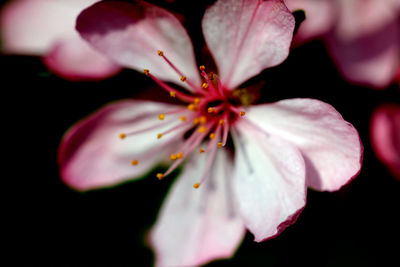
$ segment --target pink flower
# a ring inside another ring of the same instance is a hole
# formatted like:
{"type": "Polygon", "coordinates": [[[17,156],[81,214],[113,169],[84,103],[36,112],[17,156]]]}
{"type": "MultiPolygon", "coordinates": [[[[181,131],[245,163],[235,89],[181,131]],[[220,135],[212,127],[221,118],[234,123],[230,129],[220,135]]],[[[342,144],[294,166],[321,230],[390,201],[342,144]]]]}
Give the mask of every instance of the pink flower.
{"type": "Polygon", "coordinates": [[[95,47],[120,64],[144,72],[174,98],[187,102],[186,106],[135,100],[126,100],[110,104],[81,121],[66,133],[59,149],[59,160],[63,182],[80,191],[113,185],[145,175],[156,164],[162,162],[171,164],[167,171],[156,176],[162,180],[183,162],[183,170],[169,193],[158,220],[151,232],[150,241],[156,253],[157,266],[189,266],[203,264],[213,259],[231,256],[243,238],[246,228],[253,233],[257,242],[274,237],[294,221],[305,206],[307,186],[320,190],[337,190],[357,175],[361,167],[362,147],[357,131],[330,105],[314,99],[291,99],[269,104],[245,106],[246,90],[236,90],[243,82],[259,73],[264,69],[279,64],[287,57],[294,27],[294,18],[281,0],[258,1],[254,0],[220,0],[206,10],[202,23],[204,37],[217,65],[219,75],[206,72],[204,65],[197,69],[191,41],[184,28],[175,17],[165,10],[147,3],[105,2],[96,4],[82,12],[77,21],[77,29],[83,37],[95,47]],[[176,89],[164,81],[182,85],[185,89],[176,89]]]}
{"type": "Polygon", "coordinates": [[[284,0],[290,10],[302,9],[306,10],[306,19],[300,27],[295,39],[298,44],[313,38],[319,38],[324,41],[342,76],[351,82],[376,88],[383,89],[393,82],[400,64],[400,52],[399,22],[400,0],[319,0],[284,0]]]}
{"type": "Polygon", "coordinates": [[[13,54],[43,56],[43,60],[49,69],[59,76],[69,80],[95,80],[107,78],[119,72],[121,68],[112,63],[101,54],[92,49],[89,45],[80,38],[75,29],[75,20],[80,11],[98,1],[94,0],[16,0],[9,3],[2,9],[1,18],[2,49],[4,53],[13,54]]]}
{"type": "Polygon", "coordinates": [[[372,146],[377,156],[389,169],[394,176],[400,179],[400,104],[383,104],[375,110],[372,116],[370,129],[372,146]]]}

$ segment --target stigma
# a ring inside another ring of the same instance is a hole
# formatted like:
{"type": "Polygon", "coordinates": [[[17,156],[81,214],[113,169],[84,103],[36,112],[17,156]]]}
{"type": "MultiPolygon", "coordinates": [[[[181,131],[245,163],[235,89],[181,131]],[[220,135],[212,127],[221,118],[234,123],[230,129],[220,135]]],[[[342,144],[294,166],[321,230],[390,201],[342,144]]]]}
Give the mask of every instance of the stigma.
{"type": "Polygon", "coordinates": [[[168,93],[170,98],[175,98],[183,103],[182,107],[175,110],[158,113],[155,117],[154,124],[144,129],[138,130],[134,132],[123,132],[118,136],[125,142],[129,141],[129,137],[145,132],[149,130],[154,130],[166,125],[172,125],[168,130],[158,132],[156,136],[160,143],[159,147],[147,155],[140,158],[131,159],[130,163],[133,167],[138,166],[139,162],[147,161],[150,154],[158,153],[164,148],[163,144],[164,136],[171,135],[182,140],[181,145],[176,147],[176,151],[168,156],[171,164],[167,170],[163,173],[157,173],[156,177],[161,181],[172,172],[189,157],[194,156],[195,151],[200,154],[198,157],[206,157],[206,165],[200,178],[199,176],[197,182],[193,184],[193,188],[197,189],[201,188],[201,184],[207,179],[213,164],[215,157],[218,148],[222,149],[226,146],[229,135],[229,129],[245,116],[245,112],[240,104],[240,101],[235,101],[235,95],[229,90],[224,87],[216,74],[211,71],[207,73],[204,64],[199,67],[199,74],[202,80],[200,84],[196,84],[178,68],[173,63],[162,50],[157,50],[157,55],[170,67],[175,71],[180,81],[187,84],[191,89],[191,93],[173,87],[159,79],[152,74],[150,69],[143,69],[143,73],[149,77],[168,93]]]}

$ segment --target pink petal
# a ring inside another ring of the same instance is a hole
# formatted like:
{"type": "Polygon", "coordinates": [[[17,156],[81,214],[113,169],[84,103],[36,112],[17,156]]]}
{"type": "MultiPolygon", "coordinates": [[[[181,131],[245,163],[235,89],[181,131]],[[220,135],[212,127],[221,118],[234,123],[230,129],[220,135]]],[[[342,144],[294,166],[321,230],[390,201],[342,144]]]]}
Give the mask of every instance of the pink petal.
{"type": "Polygon", "coordinates": [[[177,18],[167,11],[163,9],[144,2],[135,3],[115,2],[100,2],[83,11],[79,16],[77,20],[77,29],[82,37],[112,60],[124,66],[132,68],[141,72],[145,69],[149,69],[151,73],[161,79],[179,84],[188,88],[186,83],[182,83],[178,74],[157,54],[157,50],[162,50],[167,58],[179,69],[187,76],[188,80],[196,84],[201,85],[200,76],[195,63],[195,58],[191,41],[187,33],[177,18]]]}
{"type": "Polygon", "coordinates": [[[226,88],[233,89],[251,77],[260,73],[263,69],[280,64],[288,55],[294,27],[294,19],[292,15],[281,0],[269,0],[265,1],[251,0],[219,0],[214,5],[207,9],[202,24],[205,39],[217,64],[222,83],[226,88]]]}
{"type": "Polygon", "coordinates": [[[372,115],[370,131],[371,133],[371,140],[373,148],[378,157],[399,180],[400,178],[400,104],[386,104],[377,108],[372,115]]]}
{"type": "Polygon", "coordinates": [[[305,163],[301,154],[293,145],[275,136],[270,135],[261,130],[253,129],[243,122],[239,122],[235,127],[233,134],[235,146],[235,157],[233,183],[240,212],[245,222],[246,227],[255,235],[255,241],[259,242],[273,237],[279,234],[282,230],[295,221],[306,203],[305,163]]]}
{"type": "Polygon", "coordinates": [[[126,100],[109,104],[75,125],[66,133],[59,147],[58,161],[61,167],[61,176],[64,182],[73,188],[80,191],[118,184],[128,179],[138,178],[143,175],[163,159],[169,159],[169,154],[178,140],[174,144],[172,134],[157,140],[157,133],[162,132],[171,127],[171,125],[165,125],[157,129],[151,130],[132,136],[128,136],[123,140],[118,136],[122,133],[127,133],[162,123],[158,118],[158,114],[176,108],[176,106],[146,101],[134,101],[126,100]],[[145,157],[145,153],[156,147],[171,142],[168,146],[145,157]],[[132,167],[131,162],[136,159],[140,161],[138,165],[132,167]]]}
{"type": "Polygon", "coordinates": [[[279,136],[297,146],[305,159],[306,167],[307,185],[317,190],[325,190],[332,191],[337,190],[342,186],[347,183],[359,173],[362,162],[363,148],[357,131],[350,123],[346,122],[338,112],[330,105],[320,101],[312,99],[289,99],[270,104],[259,105],[249,108],[246,114],[247,118],[255,123],[271,135],[279,136]]]}
{"type": "Polygon", "coordinates": [[[294,37],[294,41],[297,43],[300,43],[316,37],[322,36],[326,33],[333,27],[337,13],[337,6],[334,1],[330,0],[321,0],[317,1],[313,0],[285,0],[285,3],[292,12],[296,10],[301,9],[305,11],[306,15],[306,20],[302,22],[300,27],[294,37]]]}
{"type": "Polygon", "coordinates": [[[236,204],[232,196],[231,180],[232,163],[224,151],[220,150],[217,154],[213,169],[211,170],[207,179],[198,189],[193,189],[193,184],[197,183],[205,167],[207,154],[196,154],[185,164],[183,172],[173,186],[163,206],[157,222],[151,233],[151,242],[156,254],[156,266],[197,266],[215,259],[231,257],[242,240],[245,233],[243,222],[236,210],[236,204]]]}
{"type": "Polygon", "coordinates": [[[98,80],[113,76],[121,70],[122,68],[112,63],[104,56],[90,47],[86,42],[79,38],[72,38],[68,40],[61,40],[58,42],[53,42],[53,46],[51,50],[43,60],[48,67],[50,69],[58,75],[69,80],[89,80],[87,79],[98,80]]]}
{"type": "Polygon", "coordinates": [[[1,14],[2,46],[4,52],[15,54],[27,54],[32,55],[45,56],[44,60],[47,66],[55,73],[63,77],[71,80],[94,79],[100,79],[110,77],[118,72],[120,68],[110,62],[103,56],[96,52],[83,42],[74,27],[76,18],[80,11],[97,0],[20,0],[18,1],[13,1],[4,7],[1,14]]]}

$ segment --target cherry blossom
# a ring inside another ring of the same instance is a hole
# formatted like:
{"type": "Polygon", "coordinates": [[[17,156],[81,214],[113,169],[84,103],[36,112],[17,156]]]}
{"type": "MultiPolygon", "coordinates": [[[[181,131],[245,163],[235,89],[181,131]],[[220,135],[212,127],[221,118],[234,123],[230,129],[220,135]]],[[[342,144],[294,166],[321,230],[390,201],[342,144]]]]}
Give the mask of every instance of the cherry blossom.
{"type": "Polygon", "coordinates": [[[374,110],[371,120],[371,124],[370,128],[372,145],[375,152],[378,157],[388,168],[394,176],[400,179],[400,104],[383,104],[374,110]]]}
{"type": "Polygon", "coordinates": [[[339,190],[360,172],[363,149],[357,131],[330,105],[314,99],[290,99],[267,104],[248,105],[246,89],[240,85],[265,69],[280,64],[288,55],[294,28],[294,18],[281,0],[219,0],[207,9],[202,21],[202,28],[206,43],[215,61],[218,72],[209,71],[205,65],[196,66],[194,50],[187,32],[176,18],[166,10],[144,2],[103,2],[95,4],[82,12],[77,19],[77,30],[91,45],[121,65],[141,71],[166,91],[166,97],[182,101],[182,105],[139,100],[127,100],[111,103],[74,125],[65,135],[60,145],[58,158],[63,181],[74,189],[82,191],[114,185],[145,176],[157,163],[169,164],[167,171],[156,175],[159,180],[166,180],[177,167],[182,166],[182,171],[166,198],[159,217],[150,234],[150,242],[156,254],[156,265],[161,266],[190,266],[203,264],[213,259],[231,257],[242,240],[247,228],[253,235],[256,242],[267,240],[277,235],[296,220],[306,203],[307,186],[322,191],[339,190]]]}
{"type": "Polygon", "coordinates": [[[7,3],[1,11],[0,18],[2,42],[2,52],[8,54],[43,56],[43,61],[50,70],[61,77],[70,80],[97,80],[107,78],[119,72],[121,68],[115,64],[111,63],[105,56],[91,48],[87,43],[82,40],[75,30],[75,20],[80,11],[98,1],[96,0],[17,0],[7,3]]]}
{"type": "Polygon", "coordinates": [[[349,81],[358,84],[378,89],[384,89],[393,82],[400,64],[400,31],[399,26],[400,0],[284,0],[290,10],[302,9],[306,11],[306,19],[300,27],[295,37],[295,42],[299,44],[314,38],[322,39],[326,46],[341,75],[349,81]]]}

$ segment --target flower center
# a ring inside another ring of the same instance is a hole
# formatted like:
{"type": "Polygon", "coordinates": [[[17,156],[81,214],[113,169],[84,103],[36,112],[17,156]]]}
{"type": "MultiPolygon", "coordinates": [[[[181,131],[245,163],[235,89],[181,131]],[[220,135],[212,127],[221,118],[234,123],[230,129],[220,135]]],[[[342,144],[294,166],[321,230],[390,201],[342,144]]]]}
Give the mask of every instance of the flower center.
{"type": "MultiPolygon", "coordinates": [[[[150,70],[144,68],[144,74],[153,79],[158,85],[169,93],[170,97],[177,98],[187,103],[187,106],[163,113],[157,115],[161,124],[156,124],[144,129],[133,132],[120,134],[121,139],[165,126],[165,123],[179,122],[164,132],[159,132],[156,137],[160,140],[164,135],[174,134],[176,138],[169,139],[174,141],[180,137],[185,140],[181,146],[177,148],[176,152],[170,155],[170,159],[172,163],[166,172],[157,174],[157,178],[161,180],[179,166],[186,158],[197,150],[201,154],[205,153],[208,157],[204,171],[198,182],[193,185],[194,188],[199,188],[202,183],[206,180],[215,158],[216,150],[225,146],[227,142],[230,127],[239,119],[245,115],[244,111],[239,109],[241,105],[234,93],[223,87],[218,77],[214,72],[206,73],[204,66],[200,66],[200,74],[203,80],[201,85],[197,85],[193,83],[165,56],[163,51],[157,50],[158,55],[164,59],[167,64],[180,76],[180,80],[188,84],[194,92],[191,94],[185,93],[170,86],[151,74],[150,70]]],[[[143,160],[156,154],[168,144],[167,143],[147,152],[143,159],[134,159],[130,162],[134,167],[143,160]]]]}

